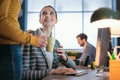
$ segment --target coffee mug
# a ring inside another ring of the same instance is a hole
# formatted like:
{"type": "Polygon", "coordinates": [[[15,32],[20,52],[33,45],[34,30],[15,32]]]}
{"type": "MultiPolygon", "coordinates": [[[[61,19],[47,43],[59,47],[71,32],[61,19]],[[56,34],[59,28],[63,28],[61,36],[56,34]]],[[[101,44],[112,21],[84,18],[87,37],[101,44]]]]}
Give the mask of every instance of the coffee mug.
{"type": "Polygon", "coordinates": [[[55,42],[55,38],[53,37],[49,37],[48,39],[47,37],[47,41],[48,43],[46,49],[46,51],[51,52],[53,52],[55,42]]]}

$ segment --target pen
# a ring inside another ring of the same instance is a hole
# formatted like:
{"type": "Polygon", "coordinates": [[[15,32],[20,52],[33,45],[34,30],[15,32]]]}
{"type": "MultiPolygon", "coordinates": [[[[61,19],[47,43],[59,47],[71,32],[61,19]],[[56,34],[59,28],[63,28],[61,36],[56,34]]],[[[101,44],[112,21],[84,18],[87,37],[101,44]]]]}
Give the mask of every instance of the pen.
{"type": "Polygon", "coordinates": [[[115,60],[115,56],[113,52],[112,55],[112,60],[115,60]]]}
{"type": "Polygon", "coordinates": [[[107,51],[108,57],[109,55],[110,60],[112,60],[112,56],[111,56],[110,52],[107,51]]]}
{"type": "Polygon", "coordinates": [[[118,55],[117,54],[115,58],[117,59],[115,60],[120,60],[120,51],[118,55]]]}

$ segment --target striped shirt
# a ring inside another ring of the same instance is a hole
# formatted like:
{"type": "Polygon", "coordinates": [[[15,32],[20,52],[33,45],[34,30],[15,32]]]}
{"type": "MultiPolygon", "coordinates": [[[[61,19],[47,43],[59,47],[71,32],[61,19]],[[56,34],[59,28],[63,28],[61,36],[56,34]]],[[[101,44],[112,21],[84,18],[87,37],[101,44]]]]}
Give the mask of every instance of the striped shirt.
{"type": "MultiPolygon", "coordinates": [[[[49,63],[47,56],[46,57],[46,53],[45,49],[41,48],[38,48],[34,46],[27,44],[29,45],[22,45],[22,49],[23,61],[23,80],[41,80],[48,75],[49,72],[51,68],[49,66],[48,61],[49,63]]],[[[75,69],[76,67],[76,65],[74,61],[72,60],[65,54],[67,57],[67,61],[64,61],[61,56],[60,56],[55,52],[53,52],[53,57],[54,57],[53,59],[52,68],[56,69],[57,68],[58,68],[59,61],[60,62],[68,68],[72,68],[75,69]]],[[[60,45],[59,41],[57,40],[55,40],[55,43],[54,48],[58,48],[60,45]]],[[[32,33],[35,35],[38,35],[39,31],[39,29],[38,29],[32,33]]]]}

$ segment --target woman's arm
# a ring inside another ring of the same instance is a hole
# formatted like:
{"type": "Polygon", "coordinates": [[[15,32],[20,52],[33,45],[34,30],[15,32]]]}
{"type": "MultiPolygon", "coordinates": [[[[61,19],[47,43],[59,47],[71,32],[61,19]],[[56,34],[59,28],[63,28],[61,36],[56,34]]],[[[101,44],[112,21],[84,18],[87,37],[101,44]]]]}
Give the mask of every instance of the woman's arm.
{"type": "Polygon", "coordinates": [[[58,40],[56,40],[55,47],[59,49],[57,51],[57,49],[54,51],[58,52],[54,54],[58,54],[53,57],[57,57],[55,58],[56,60],[53,62],[58,61],[62,61],[60,62],[68,68],[71,68],[76,69],[76,63],[68,57],[68,56],[64,51],[63,47],[61,47],[61,45],[58,40]],[[61,57],[56,56],[59,55],[61,57]],[[58,60],[56,59],[60,59],[61,60],[58,60]],[[59,47],[60,47],[61,48],[59,48],[59,47]]]}
{"type": "Polygon", "coordinates": [[[48,75],[49,70],[44,69],[46,70],[42,69],[40,70],[24,70],[23,73],[23,80],[41,80],[48,75]]]}
{"type": "Polygon", "coordinates": [[[71,68],[76,69],[76,64],[73,60],[69,58],[67,54],[64,55],[67,57],[67,61],[65,61],[62,59],[61,58],[61,63],[67,67],[67,68],[71,68]]]}

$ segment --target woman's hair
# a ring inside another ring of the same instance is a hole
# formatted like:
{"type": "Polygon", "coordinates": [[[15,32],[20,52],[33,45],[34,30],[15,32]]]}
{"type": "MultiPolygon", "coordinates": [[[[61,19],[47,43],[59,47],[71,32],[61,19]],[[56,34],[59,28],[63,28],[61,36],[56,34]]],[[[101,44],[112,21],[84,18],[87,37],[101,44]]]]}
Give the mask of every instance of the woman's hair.
{"type": "Polygon", "coordinates": [[[56,17],[57,20],[57,13],[55,9],[54,9],[55,8],[50,5],[46,5],[48,6],[44,6],[41,10],[39,15],[41,19],[41,12],[44,8],[49,7],[53,9],[54,10],[56,17]]]}

